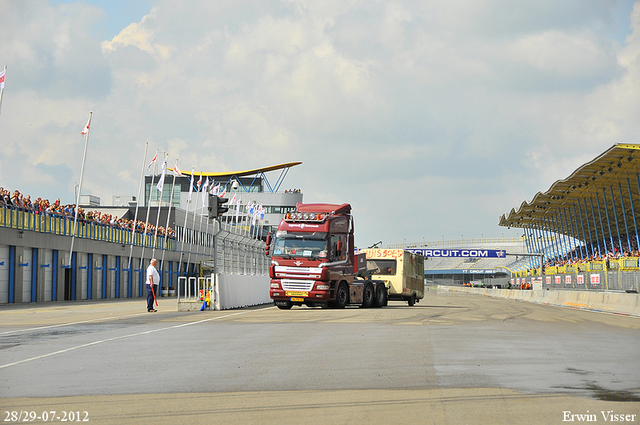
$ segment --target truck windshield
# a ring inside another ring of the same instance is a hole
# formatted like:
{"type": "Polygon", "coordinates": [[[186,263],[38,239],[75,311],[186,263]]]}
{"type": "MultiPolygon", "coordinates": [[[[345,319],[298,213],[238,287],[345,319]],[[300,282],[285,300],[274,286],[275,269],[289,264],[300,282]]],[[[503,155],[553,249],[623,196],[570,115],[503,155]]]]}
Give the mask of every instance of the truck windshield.
{"type": "Polygon", "coordinates": [[[374,274],[378,275],[396,275],[396,259],[367,259],[367,270],[373,270],[377,269],[380,270],[374,274]]]}
{"type": "Polygon", "coordinates": [[[297,233],[289,232],[285,235],[277,236],[274,245],[274,255],[291,258],[296,257],[304,257],[320,259],[324,259],[328,258],[328,234],[323,232],[303,233],[297,233]]]}

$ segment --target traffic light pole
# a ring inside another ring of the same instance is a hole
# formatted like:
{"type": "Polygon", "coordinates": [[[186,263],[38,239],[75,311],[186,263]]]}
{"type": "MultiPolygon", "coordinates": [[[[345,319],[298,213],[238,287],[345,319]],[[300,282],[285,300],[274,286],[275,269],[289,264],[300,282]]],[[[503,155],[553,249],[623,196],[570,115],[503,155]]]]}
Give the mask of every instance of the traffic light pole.
{"type": "Polygon", "coordinates": [[[213,310],[220,310],[219,293],[218,284],[217,280],[218,274],[217,237],[221,230],[221,224],[220,219],[216,217],[213,221],[218,223],[218,230],[214,231],[213,240],[213,260],[214,264],[213,283],[212,293],[214,301],[210,304],[213,304],[213,310]]]}

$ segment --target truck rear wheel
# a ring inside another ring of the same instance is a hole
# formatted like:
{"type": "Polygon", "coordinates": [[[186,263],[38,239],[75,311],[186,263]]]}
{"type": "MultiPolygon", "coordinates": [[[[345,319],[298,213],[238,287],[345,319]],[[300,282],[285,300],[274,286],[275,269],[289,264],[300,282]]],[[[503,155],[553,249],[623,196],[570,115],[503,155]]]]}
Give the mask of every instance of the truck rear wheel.
{"type": "Polygon", "coordinates": [[[416,301],[416,297],[415,293],[409,297],[407,301],[409,306],[414,306],[416,301]]]}
{"type": "Polygon", "coordinates": [[[374,306],[378,308],[382,307],[387,305],[388,297],[387,290],[383,284],[381,283],[377,283],[376,286],[375,297],[374,302],[374,306]]]}
{"type": "Polygon", "coordinates": [[[367,282],[364,286],[363,291],[363,302],[361,306],[363,308],[370,308],[373,306],[375,298],[375,292],[373,284],[371,282],[367,282]]]}
{"type": "Polygon", "coordinates": [[[345,307],[349,302],[349,292],[347,284],[345,282],[341,282],[338,286],[336,293],[336,300],[333,304],[333,308],[341,309],[345,307]]]}

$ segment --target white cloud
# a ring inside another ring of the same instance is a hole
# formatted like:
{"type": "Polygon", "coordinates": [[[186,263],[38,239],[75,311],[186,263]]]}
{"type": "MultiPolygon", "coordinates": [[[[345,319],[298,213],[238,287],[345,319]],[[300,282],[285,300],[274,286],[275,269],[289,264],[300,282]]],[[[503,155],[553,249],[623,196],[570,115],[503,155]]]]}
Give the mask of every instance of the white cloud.
{"type": "Polygon", "coordinates": [[[294,0],[197,2],[153,1],[149,14],[126,25],[111,40],[97,40],[95,28],[107,15],[99,8],[81,3],[51,5],[43,0],[30,2],[0,1],[0,56],[9,66],[0,122],[0,183],[39,196],[70,198],[79,175],[83,141],[79,135],[89,110],[95,111],[83,187],[107,201],[115,191],[135,195],[146,140],[151,151],[166,149],[183,170],[239,170],[300,160],[304,163],[290,171],[285,186],[302,188],[307,201],[352,202],[358,215],[358,239],[362,244],[384,239],[384,243],[450,237],[498,234],[497,218],[618,141],[638,142],[640,12],[637,3],[631,18],[633,31],[622,46],[613,35],[624,33],[617,1],[515,2],[504,0],[464,1],[314,1],[294,0]],[[411,211],[408,220],[397,211],[411,211]]]}

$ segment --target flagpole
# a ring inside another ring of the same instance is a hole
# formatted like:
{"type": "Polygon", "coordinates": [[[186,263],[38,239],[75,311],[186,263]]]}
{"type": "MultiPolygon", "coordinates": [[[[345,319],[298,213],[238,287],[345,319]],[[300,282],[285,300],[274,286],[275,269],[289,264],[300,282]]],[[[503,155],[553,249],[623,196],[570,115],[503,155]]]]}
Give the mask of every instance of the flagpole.
{"type": "MultiPolygon", "coordinates": [[[[163,154],[166,154],[165,157],[162,168],[162,174],[159,180],[158,185],[162,187],[158,190],[160,191],[156,221],[154,233],[154,239],[152,251],[152,258],[155,258],[155,253],[157,242],[157,237],[159,222],[159,218],[160,214],[162,197],[164,186],[164,178],[166,171],[167,166],[166,165],[168,155],[164,151],[163,154]],[[159,181],[162,180],[162,182],[159,181]]],[[[151,187],[151,191],[154,189],[151,187]]]]}
{"type": "MultiPolygon", "coordinates": [[[[156,149],[156,154],[152,162],[154,167],[153,166],[153,171],[150,189],[149,197],[149,201],[147,204],[147,210],[144,228],[143,235],[143,242],[140,261],[140,269],[143,270],[144,260],[144,254],[146,243],[146,237],[147,233],[146,232],[148,224],[150,212],[151,197],[152,191],[154,184],[156,168],[157,164],[156,159],[157,159],[158,149],[156,149]]],[[[147,167],[149,168],[151,164],[147,167]]],[[[146,196],[146,189],[145,194],[146,196]]]]}
{"type": "Polygon", "coordinates": [[[75,207],[74,222],[70,249],[69,260],[69,265],[71,266],[75,235],[76,234],[77,222],[79,206],[79,202],[85,166],[89,135],[90,129],[89,131],[92,114],[90,110],[87,125],[85,128],[86,132],[84,151],[78,191],[76,201],[75,207]]]}
{"type": "Polygon", "coordinates": [[[132,228],[131,240],[130,251],[129,257],[128,264],[129,273],[131,273],[131,265],[132,253],[134,242],[135,236],[135,232],[137,221],[139,206],[140,195],[144,176],[144,171],[148,149],[148,141],[145,145],[145,150],[143,159],[142,164],[140,177],[139,188],[136,200],[136,206],[132,228]]]}
{"type": "MultiPolygon", "coordinates": [[[[4,80],[1,85],[0,92],[0,113],[1,111],[2,101],[4,89],[4,80]]],[[[4,66],[3,77],[6,78],[6,73],[7,67],[6,65],[4,66]]]]}
{"type": "Polygon", "coordinates": [[[186,230],[189,208],[191,202],[191,198],[193,183],[194,167],[192,167],[192,171],[191,175],[190,184],[189,198],[187,201],[187,208],[186,208],[184,224],[182,234],[182,241],[180,257],[179,264],[178,272],[181,273],[181,266],[182,260],[184,253],[184,246],[186,238],[186,234],[187,234],[186,230]]]}
{"type": "MultiPolygon", "coordinates": [[[[199,237],[196,237],[195,230],[196,215],[197,213],[199,195],[196,195],[196,201],[194,210],[193,223],[193,227],[194,237],[196,244],[196,250],[198,249],[197,244],[199,237]]],[[[202,182],[202,171],[201,173],[198,187],[196,193],[200,193],[201,186],[202,182]]],[[[191,252],[192,250],[190,248],[188,257],[187,268],[190,263],[191,252]]],[[[193,241],[192,240],[192,245],[194,245],[193,241]]]]}
{"type": "MultiPolygon", "coordinates": [[[[208,177],[205,181],[205,183],[202,187],[201,192],[201,196],[203,197],[202,202],[203,203],[202,210],[200,214],[200,221],[198,233],[201,235],[202,225],[203,218],[205,205],[204,206],[205,200],[205,198],[208,194],[208,177]]],[[[204,245],[206,237],[204,237],[202,238],[203,246],[203,252],[202,256],[204,260],[205,247],[204,245]]],[[[200,245],[196,246],[196,262],[199,254],[200,256],[199,250],[199,246],[200,245]]]]}
{"type": "MultiPolygon", "coordinates": [[[[161,266],[161,273],[164,269],[164,260],[165,254],[167,247],[168,231],[170,220],[170,214],[172,205],[172,201],[174,193],[175,183],[176,174],[174,169],[172,185],[169,206],[165,228],[164,248],[162,253],[161,266]]],[[[169,282],[171,282],[171,276],[169,276],[169,282]]]]}

